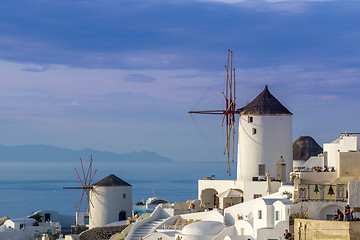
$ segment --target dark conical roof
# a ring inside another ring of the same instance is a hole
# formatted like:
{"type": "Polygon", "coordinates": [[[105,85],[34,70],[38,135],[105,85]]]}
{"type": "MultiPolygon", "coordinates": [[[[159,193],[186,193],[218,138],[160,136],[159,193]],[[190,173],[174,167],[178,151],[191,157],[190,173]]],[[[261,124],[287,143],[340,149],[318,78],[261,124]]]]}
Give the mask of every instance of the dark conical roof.
{"type": "Polygon", "coordinates": [[[323,150],[320,146],[312,137],[308,136],[301,136],[293,142],[293,159],[296,160],[307,160],[312,156],[316,156],[321,153],[323,152],[323,150]]]}
{"type": "Polygon", "coordinates": [[[250,103],[244,107],[240,109],[239,108],[240,114],[241,115],[246,115],[250,114],[257,115],[292,115],[292,113],[277,100],[269,91],[267,85],[266,85],[264,90],[250,103]]]}
{"type": "Polygon", "coordinates": [[[95,186],[132,186],[118,177],[112,174],[111,174],[109,175],[103,179],[94,184],[91,185],[95,186]]]}

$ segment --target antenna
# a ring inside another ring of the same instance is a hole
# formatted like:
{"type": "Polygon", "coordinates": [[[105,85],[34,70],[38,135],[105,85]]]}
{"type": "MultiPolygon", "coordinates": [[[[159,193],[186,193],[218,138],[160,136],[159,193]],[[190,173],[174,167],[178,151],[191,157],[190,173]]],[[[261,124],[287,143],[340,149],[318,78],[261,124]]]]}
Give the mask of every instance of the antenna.
{"type": "Polygon", "coordinates": [[[233,163],[234,161],[235,137],[235,129],[234,125],[235,121],[235,114],[239,114],[240,112],[236,110],[236,99],[235,72],[235,68],[233,69],[233,53],[229,48],[228,52],[227,63],[225,67],[226,74],[225,89],[225,94],[223,91],[222,93],[225,103],[225,110],[217,110],[195,111],[189,111],[190,114],[208,114],[223,115],[222,124],[220,125],[224,126],[224,122],[226,123],[225,128],[226,126],[226,144],[224,152],[224,155],[227,155],[227,172],[231,177],[230,164],[230,158],[233,163]]]}

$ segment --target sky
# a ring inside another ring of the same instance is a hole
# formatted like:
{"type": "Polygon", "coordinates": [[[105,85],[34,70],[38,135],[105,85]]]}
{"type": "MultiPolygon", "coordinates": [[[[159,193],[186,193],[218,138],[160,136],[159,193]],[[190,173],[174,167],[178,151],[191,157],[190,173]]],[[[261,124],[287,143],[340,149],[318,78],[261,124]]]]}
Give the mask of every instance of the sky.
{"type": "Polygon", "coordinates": [[[320,144],[333,141],[344,132],[359,132],[360,106],[360,1],[301,1],[171,0],[57,0],[18,0],[1,2],[0,12],[0,145],[44,144],[73,149],[91,148],[119,153],[148,150],[180,162],[215,161],[226,161],[222,154],[225,145],[224,130],[219,116],[190,116],[187,112],[191,110],[221,109],[224,105],[221,93],[224,89],[227,49],[233,49],[237,86],[237,106],[241,107],[256,97],[267,83],[270,91],[293,113],[293,138],[310,135],[320,144]]]}

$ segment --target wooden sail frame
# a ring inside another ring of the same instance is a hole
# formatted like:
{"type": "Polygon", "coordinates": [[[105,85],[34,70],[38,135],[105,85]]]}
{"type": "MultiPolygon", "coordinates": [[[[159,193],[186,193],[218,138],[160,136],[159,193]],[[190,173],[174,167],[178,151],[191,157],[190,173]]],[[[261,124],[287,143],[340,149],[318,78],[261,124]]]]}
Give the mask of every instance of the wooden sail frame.
{"type": "MultiPolygon", "coordinates": [[[[77,208],[78,209],[77,214],[79,215],[84,196],[86,195],[86,199],[84,211],[84,213],[89,212],[90,215],[90,203],[92,207],[93,206],[94,206],[92,202],[90,197],[90,193],[91,191],[97,194],[97,193],[93,188],[92,184],[91,183],[97,171],[97,169],[96,168],[94,172],[92,172],[93,163],[92,165],[92,154],[91,156],[89,166],[85,175],[85,171],[83,163],[81,157],[80,159],[82,178],[81,176],[76,168],[74,168],[77,177],[76,179],[80,182],[81,186],[82,187],[62,187],[62,189],[83,189],[82,194],[75,208],[77,208]]],[[[84,217],[85,219],[85,214],[84,217]]]]}
{"type": "Polygon", "coordinates": [[[206,114],[223,115],[222,124],[220,125],[224,126],[224,121],[226,128],[226,144],[224,154],[227,155],[227,172],[231,177],[230,164],[230,160],[234,163],[235,141],[235,114],[239,114],[239,111],[236,110],[236,95],[235,72],[235,68],[233,68],[233,52],[229,48],[228,52],[227,63],[225,67],[226,75],[225,92],[222,92],[225,102],[225,110],[216,110],[194,111],[189,111],[190,114],[206,114]]]}

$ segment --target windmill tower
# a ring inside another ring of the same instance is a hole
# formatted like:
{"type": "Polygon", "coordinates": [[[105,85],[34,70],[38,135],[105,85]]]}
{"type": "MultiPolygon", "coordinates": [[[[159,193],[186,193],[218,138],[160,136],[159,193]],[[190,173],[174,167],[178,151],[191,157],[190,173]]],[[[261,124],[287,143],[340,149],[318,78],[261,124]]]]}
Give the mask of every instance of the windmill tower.
{"type": "Polygon", "coordinates": [[[90,204],[89,229],[96,227],[100,227],[110,223],[125,220],[132,215],[132,186],[118,177],[112,174],[106,177],[98,182],[92,185],[92,190],[89,198],[90,204]]]}
{"type": "Polygon", "coordinates": [[[230,160],[234,154],[235,115],[239,114],[238,142],[237,157],[237,181],[217,180],[213,180],[209,181],[205,178],[198,181],[198,197],[207,209],[216,206],[216,195],[221,195],[230,189],[235,189],[238,193],[241,202],[268,195],[277,191],[283,182],[288,182],[293,163],[292,148],[292,113],[275,98],[269,91],[267,86],[253,101],[242,108],[236,108],[235,81],[235,69],[232,68],[232,51],[228,50],[228,60],[226,68],[226,91],[223,93],[225,101],[225,109],[221,110],[195,111],[191,111],[188,113],[209,114],[214,114],[223,115],[223,124],[226,125],[227,133],[227,140],[224,153],[227,155],[228,165],[228,172],[230,175],[230,160]]]}
{"type": "Polygon", "coordinates": [[[277,100],[269,91],[266,85],[264,90],[250,103],[244,107],[238,110],[240,113],[239,126],[238,153],[237,180],[248,182],[253,180],[253,178],[265,177],[267,171],[271,176],[277,178],[283,182],[287,181],[289,175],[292,170],[292,113],[277,100]]]}

